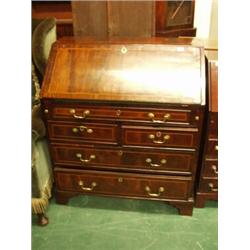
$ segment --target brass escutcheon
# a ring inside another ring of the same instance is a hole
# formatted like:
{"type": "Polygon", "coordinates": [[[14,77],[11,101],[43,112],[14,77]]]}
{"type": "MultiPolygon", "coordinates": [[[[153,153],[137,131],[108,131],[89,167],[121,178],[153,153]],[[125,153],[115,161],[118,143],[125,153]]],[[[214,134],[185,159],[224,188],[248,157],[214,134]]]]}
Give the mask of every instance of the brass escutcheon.
{"type": "Polygon", "coordinates": [[[117,110],[116,113],[117,116],[120,116],[122,112],[121,110],[117,110]]]}
{"type": "Polygon", "coordinates": [[[122,183],[123,182],[123,178],[121,177],[119,177],[118,180],[119,183],[122,183]]]}
{"type": "Polygon", "coordinates": [[[123,155],[123,151],[121,150],[119,150],[118,153],[119,156],[122,156],[123,155]]]}
{"type": "Polygon", "coordinates": [[[161,137],[162,133],[159,131],[157,132],[156,133],[156,137],[161,137]]]}
{"type": "Polygon", "coordinates": [[[121,51],[123,54],[127,53],[127,49],[124,45],[121,50],[121,51]]]}

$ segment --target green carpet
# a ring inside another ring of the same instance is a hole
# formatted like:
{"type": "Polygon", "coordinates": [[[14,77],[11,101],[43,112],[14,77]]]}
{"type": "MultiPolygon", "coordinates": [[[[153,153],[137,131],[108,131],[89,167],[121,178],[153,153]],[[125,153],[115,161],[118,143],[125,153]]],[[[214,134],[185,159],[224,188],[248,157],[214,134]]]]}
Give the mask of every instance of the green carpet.
{"type": "Polygon", "coordinates": [[[178,215],[177,209],[163,202],[124,199],[108,198],[93,196],[79,196],[71,199],[67,205],[60,205],[55,203],[54,199],[51,200],[47,213],[49,220],[49,225],[42,227],[36,225],[36,217],[32,215],[32,250],[138,250],[215,250],[218,248],[217,239],[217,202],[207,202],[206,207],[202,209],[195,208],[192,217],[178,215]]]}

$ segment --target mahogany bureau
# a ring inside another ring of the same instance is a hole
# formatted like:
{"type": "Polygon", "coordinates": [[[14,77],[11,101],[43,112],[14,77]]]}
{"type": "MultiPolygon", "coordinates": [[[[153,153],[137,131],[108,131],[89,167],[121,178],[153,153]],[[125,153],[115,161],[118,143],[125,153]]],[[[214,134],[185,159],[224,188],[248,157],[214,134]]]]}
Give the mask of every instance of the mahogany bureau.
{"type": "Polygon", "coordinates": [[[198,162],[205,103],[205,60],[203,48],[189,45],[179,45],[169,44],[163,39],[131,40],[95,41],[66,39],[58,41],[53,45],[42,88],[41,95],[54,170],[56,189],[56,199],[58,203],[66,204],[69,198],[82,194],[132,198],[165,201],[179,209],[179,213],[183,215],[192,215],[194,203],[195,178],[198,162]]]}
{"type": "Polygon", "coordinates": [[[206,51],[207,65],[208,94],[208,106],[207,119],[205,119],[205,126],[204,130],[205,140],[205,145],[202,156],[202,166],[198,186],[196,198],[196,207],[203,208],[205,205],[206,200],[218,200],[218,51],[206,51]]]}

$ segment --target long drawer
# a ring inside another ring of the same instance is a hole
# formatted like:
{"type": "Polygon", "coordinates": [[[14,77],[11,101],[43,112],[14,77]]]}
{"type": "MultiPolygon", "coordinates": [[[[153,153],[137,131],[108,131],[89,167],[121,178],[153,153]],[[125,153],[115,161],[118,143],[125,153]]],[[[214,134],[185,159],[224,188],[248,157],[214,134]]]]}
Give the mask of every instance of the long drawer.
{"type": "Polygon", "coordinates": [[[162,172],[180,172],[186,174],[191,174],[196,165],[196,156],[194,152],[176,151],[153,151],[137,149],[111,148],[96,148],[85,146],[78,146],[58,144],[52,144],[51,148],[55,164],[73,168],[78,167],[84,169],[93,167],[102,168],[121,169],[128,170],[132,169],[137,170],[145,170],[155,172],[161,171],[162,172]]]}
{"type": "Polygon", "coordinates": [[[85,123],[63,122],[54,122],[48,121],[48,130],[50,139],[68,140],[81,141],[89,141],[92,143],[106,143],[117,144],[118,138],[118,126],[114,124],[91,123],[85,123]]]}
{"type": "Polygon", "coordinates": [[[80,170],[68,171],[64,171],[60,169],[55,169],[55,175],[58,191],[70,191],[90,194],[91,193],[98,194],[137,197],[145,197],[145,198],[182,200],[187,200],[190,194],[192,185],[192,181],[191,177],[177,177],[149,175],[143,174],[128,174],[116,172],[94,171],[80,170]]]}
{"type": "Polygon", "coordinates": [[[165,128],[143,127],[123,126],[122,131],[123,135],[122,136],[124,145],[140,146],[163,147],[170,147],[191,148],[198,148],[198,129],[187,129],[169,128],[165,128]]]}
{"type": "Polygon", "coordinates": [[[172,124],[179,123],[185,125],[198,125],[201,119],[201,114],[198,110],[186,109],[169,108],[165,109],[161,108],[150,108],[142,107],[144,108],[134,107],[106,106],[105,105],[99,106],[97,105],[93,106],[85,104],[73,103],[75,104],[52,104],[46,111],[46,118],[54,120],[59,119],[66,121],[72,121],[76,120],[78,121],[99,120],[113,120],[130,121],[161,123],[162,125],[167,124],[172,124]]]}

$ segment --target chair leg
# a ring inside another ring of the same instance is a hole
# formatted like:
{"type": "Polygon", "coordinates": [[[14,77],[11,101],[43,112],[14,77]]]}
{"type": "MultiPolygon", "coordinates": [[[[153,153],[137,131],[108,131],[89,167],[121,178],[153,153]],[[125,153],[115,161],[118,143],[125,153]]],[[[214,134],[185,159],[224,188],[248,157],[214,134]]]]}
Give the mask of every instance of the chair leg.
{"type": "Polygon", "coordinates": [[[49,222],[47,217],[46,217],[44,213],[39,213],[41,214],[37,214],[38,218],[38,225],[42,226],[46,226],[49,222]]]}

